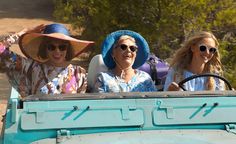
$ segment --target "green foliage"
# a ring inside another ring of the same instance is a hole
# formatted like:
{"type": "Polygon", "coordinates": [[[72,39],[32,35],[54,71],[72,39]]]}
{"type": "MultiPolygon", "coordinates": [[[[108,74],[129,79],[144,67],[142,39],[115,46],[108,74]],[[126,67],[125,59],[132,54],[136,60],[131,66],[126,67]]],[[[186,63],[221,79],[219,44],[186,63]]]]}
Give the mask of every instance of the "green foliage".
{"type": "Polygon", "coordinates": [[[234,78],[236,75],[236,68],[235,64],[236,56],[235,41],[236,29],[236,4],[235,0],[134,0],[59,0],[55,0],[55,8],[54,15],[56,18],[65,22],[73,24],[74,28],[83,28],[81,38],[88,39],[96,41],[96,48],[93,52],[94,54],[99,53],[101,44],[106,35],[114,31],[121,29],[126,29],[133,30],[143,35],[148,42],[153,53],[164,59],[171,57],[175,50],[179,48],[181,44],[188,35],[195,31],[205,30],[206,31],[212,31],[220,41],[222,43],[220,49],[222,53],[222,62],[225,68],[226,76],[236,88],[236,79],[234,78]]]}
{"type": "Polygon", "coordinates": [[[226,34],[223,41],[221,41],[221,45],[224,49],[221,50],[221,54],[223,55],[222,60],[223,65],[224,63],[225,75],[228,80],[229,79],[231,84],[236,88],[236,77],[235,79],[236,73],[236,37],[231,35],[233,34],[229,32],[227,36],[226,34]]]}

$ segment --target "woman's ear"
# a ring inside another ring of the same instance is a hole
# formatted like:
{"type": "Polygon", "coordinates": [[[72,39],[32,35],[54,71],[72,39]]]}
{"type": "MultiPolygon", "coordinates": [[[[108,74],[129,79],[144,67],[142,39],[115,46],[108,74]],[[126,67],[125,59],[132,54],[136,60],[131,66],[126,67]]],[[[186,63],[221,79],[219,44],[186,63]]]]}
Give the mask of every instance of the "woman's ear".
{"type": "Polygon", "coordinates": [[[111,55],[113,60],[116,62],[116,59],[114,55],[114,51],[112,51],[111,55]]]}
{"type": "Polygon", "coordinates": [[[112,53],[111,57],[112,55],[113,60],[115,60],[115,57],[112,53]]]}
{"type": "Polygon", "coordinates": [[[114,60],[115,57],[114,55],[115,51],[113,47],[111,54],[111,55],[114,60]]]}
{"type": "Polygon", "coordinates": [[[190,45],[190,49],[193,53],[195,49],[193,45],[191,47],[190,45]]]}

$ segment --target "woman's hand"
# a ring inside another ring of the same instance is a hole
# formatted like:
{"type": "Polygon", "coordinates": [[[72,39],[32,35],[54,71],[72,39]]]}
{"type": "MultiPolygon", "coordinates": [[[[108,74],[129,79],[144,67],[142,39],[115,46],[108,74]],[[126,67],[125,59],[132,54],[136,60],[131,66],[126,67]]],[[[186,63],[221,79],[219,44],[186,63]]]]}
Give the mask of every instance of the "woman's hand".
{"type": "Polygon", "coordinates": [[[173,82],[169,85],[168,90],[169,91],[180,91],[181,89],[177,83],[173,82]]]}
{"type": "Polygon", "coordinates": [[[45,24],[41,24],[32,28],[25,28],[17,33],[17,34],[19,37],[26,33],[40,33],[44,31],[42,30],[44,30],[46,25],[45,24]]]}
{"type": "Polygon", "coordinates": [[[44,31],[46,25],[45,24],[41,24],[37,26],[32,28],[25,28],[22,30],[16,33],[9,35],[2,40],[0,42],[0,54],[4,52],[6,48],[6,47],[10,47],[10,46],[18,41],[19,37],[26,33],[39,33],[43,32],[43,29],[44,31]]]}

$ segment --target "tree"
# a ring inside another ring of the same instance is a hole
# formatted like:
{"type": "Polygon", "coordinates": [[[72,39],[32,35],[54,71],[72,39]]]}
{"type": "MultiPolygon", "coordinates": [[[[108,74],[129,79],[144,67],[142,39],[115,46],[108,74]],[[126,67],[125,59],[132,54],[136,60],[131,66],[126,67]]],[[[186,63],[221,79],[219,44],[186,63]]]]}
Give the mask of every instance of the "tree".
{"type": "Polygon", "coordinates": [[[222,61],[226,69],[226,76],[234,83],[234,87],[236,87],[234,78],[235,76],[235,63],[232,61],[229,62],[229,55],[231,61],[236,58],[235,42],[224,37],[231,33],[230,38],[235,40],[236,30],[236,4],[235,0],[154,0],[101,0],[103,1],[95,0],[55,0],[55,9],[54,16],[60,20],[73,24],[74,28],[78,28],[83,29],[81,36],[81,38],[90,39],[96,41],[96,49],[93,54],[99,53],[101,44],[106,35],[116,30],[123,29],[127,29],[135,31],[143,35],[150,45],[151,51],[161,58],[165,59],[172,56],[176,49],[178,49],[187,36],[193,32],[202,30],[211,31],[215,34],[222,44],[220,50],[222,53],[222,61]]]}

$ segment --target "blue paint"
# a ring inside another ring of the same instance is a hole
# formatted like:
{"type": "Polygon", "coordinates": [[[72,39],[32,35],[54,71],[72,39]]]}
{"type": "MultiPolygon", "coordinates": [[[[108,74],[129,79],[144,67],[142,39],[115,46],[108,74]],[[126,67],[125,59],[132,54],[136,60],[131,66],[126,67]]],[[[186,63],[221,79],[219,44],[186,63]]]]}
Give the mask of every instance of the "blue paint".
{"type": "MultiPolygon", "coordinates": [[[[67,95],[63,98],[62,96],[54,97],[37,96],[26,99],[23,103],[23,108],[12,106],[8,107],[6,118],[3,144],[15,143],[24,144],[45,140],[50,141],[55,141],[58,134],[62,134],[61,140],[70,143],[81,140],[80,143],[87,144],[114,143],[123,144],[134,143],[138,144],[145,143],[166,143],[175,144],[186,143],[190,144],[201,143],[205,144],[210,143],[215,143],[216,139],[220,143],[224,143],[231,142],[236,143],[236,135],[229,132],[232,126],[226,129],[227,125],[231,125],[236,123],[236,92],[232,91],[227,91],[223,92],[168,92],[146,93],[128,93],[106,94],[89,94],[67,95]],[[66,136],[71,138],[63,138],[63,131],[66,136]],[[102,140],[107,139],[107,141],[102,140]]],[[[16,91],[13,90],[10,101],[11,105],[18,100],[16,91]]]]}

